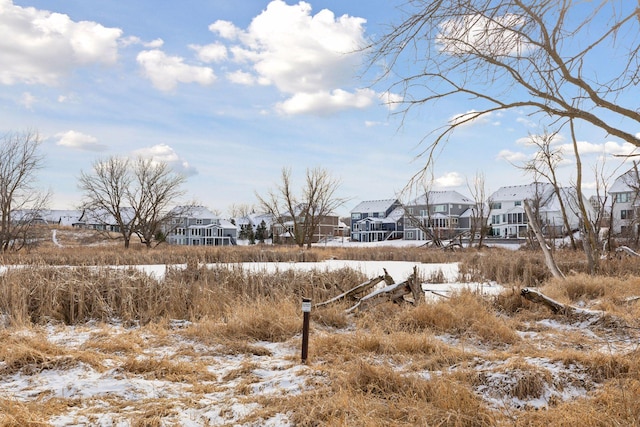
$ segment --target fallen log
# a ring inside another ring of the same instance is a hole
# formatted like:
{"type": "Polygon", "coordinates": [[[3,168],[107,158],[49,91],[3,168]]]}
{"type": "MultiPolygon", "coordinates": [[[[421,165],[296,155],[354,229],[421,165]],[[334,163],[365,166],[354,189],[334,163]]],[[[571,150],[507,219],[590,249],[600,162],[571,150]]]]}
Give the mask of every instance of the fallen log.
{"type": "MultiPolygon", "coordinates": [[[[417,280],[417,267],[415,267],[412,274],[405,282],[388,284],[383,288],[374,291],[363,297],[353,306],[346,311],[349,313],[356,311],[354,310],[369,308],[386,301],[390,301],[397,303],[411,302],[417,304],[425,300],[424,293],[421,285],[417,280]],[[404,297],[412,295],[413,301],[408,300],[404,297]]],[[[385,277],[389,277],[385,269],[385,277]]],[[[387,279],[385,282],[388,283],[387,279]]]]}
{"type": "Polygon", "coordinates": [[[621,246],[617,248],[616,247],[616,252],[620,253],[621,252],[631,256],[640,257],[640,254],[634,251],[630,248],[627,246],[621,246]]]}
{"type": "MultiPolygon", "coordinates": [[[[356,297],[356,295],[363,294],[369,291],[373,287],[384,280],[385,276],[379,276],[374,278],[373,278],[368,281],[358,285],[356,287],[352,288],[347,291],[340,294],[326,301],[315,304],[314,307],[320,307],[334,303],[347,298],[356,297]]],[[[384,274],[386,275],[386,269],[384,274]]]]}
{"type": "Polygon", "coordinates": [[[548,307],[554,313],[569,314],[575,310],[575,308],[558,302],[550,298],[538,291],[526,288],[521,290],[521,296],[530,301],[535,303],[542,304],[548,307]]]}
{"type": "Polygon", "coordinates": [[[383,302],[388,301],[399,302],[404,299],[405,295],[411,294],[411,289],[406,281],[400,283],[389,285],[374,291],[363,297],[352,307],[346,310],[347,313],[351,313],[358,309],[362,309],[369,308],[383,302]]]}
{"type": "Polygon", "coordinates": [[[542,304],[548,307],[555,314],[562,314],[575,319],[586,320],[591,325],[598,323],[605,323],[612,327],[621,327],[626,325],[626,322],[622,319],[604,312],[585,309],[580,308],[558,302],[536,290],[525,288],[521,290],[521,296],[532,302],[542,304]]]}

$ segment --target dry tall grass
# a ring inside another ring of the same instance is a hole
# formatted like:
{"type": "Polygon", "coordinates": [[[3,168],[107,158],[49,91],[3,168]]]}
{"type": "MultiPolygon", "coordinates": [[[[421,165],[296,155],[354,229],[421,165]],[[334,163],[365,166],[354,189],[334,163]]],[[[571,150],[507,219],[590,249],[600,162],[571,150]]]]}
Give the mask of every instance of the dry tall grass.
{"type": "MultiPolygon", "coordinates": [[[[584,264],[576,253],[558,251],[561,268],[571,272],[565,281],[550,280],[538,252],[493,250],[450,253],[422,248],[392,249],[323,248],[301,251],[296,248],[170,248],[124,251],[117,248],[70,250],[50,247],[24,255],[3,255],[2,261],[30,265],[0,275],[0,310],[6,327],[0,330],[0,378],[87,365],[100,372],[116,364],[122,374],[183,383],[194,393],[215,394],[218,381],[233,383],[237,394],[257,406],[235,423],[250,425],[275,414],[286,413],[294,425],[366,426],[425,425],[461,426],[640,425],[640,360],[637,346],[640,286],[637,263],[609,260],[600,268],[613,274],[593,277],[583,274],[584,264]],[[307,387],[299,393],[263,396],[252,387],[258,362],[248,362],[219,376],[206,365],[211,357],[223,355],[272,356],[263,343],[300,343],[300,300],[303,295],[321,302],[369,278],[353,270],[297,272],[251,273],[239,268],[205,267],[204,263],[279,260],[314,261],[328,258],[425,262],[460,262],[462,273],[469,280],[495,280],[511,289],[491,300],[467,291],[445,299],[415,306],[386,303],[352,316],[345,313],[348,302],[313,310],[307,387]],[[521,286],[539,286],[544,293],[561,302],[610,314],[598,323],[587,323],[552,313],[519,297],[521,286]],[[46,340],[43,328],[74,326],[81,329],[87,322],[133,326],[114,335],[108,326],[93,332],[76,351],[46,340]],[[170,268],[161,281],[130,268],[113,269],[105,266],[139,264],[187,264],[186,268],[170,268]],[[182,343],[173,358],[150,354],[145,350],[172,345],[178,340],[182,343]],[[527,402],[544,401],[543,410],[534,410],[527,402]],[[176,330],[175,321],[185,322],[176,330]]],[[[80,404],[75,398],[62,399],[45,396],[34,402],[0,399],[0,426],[46,425],[50,418],[80,404]]],[[[134,411],[126,418],[129,425],[160,425],[177,412],[176,402],[188,407],[191,398],[134,402],[112,401],[112,407],[134,411]]]]}

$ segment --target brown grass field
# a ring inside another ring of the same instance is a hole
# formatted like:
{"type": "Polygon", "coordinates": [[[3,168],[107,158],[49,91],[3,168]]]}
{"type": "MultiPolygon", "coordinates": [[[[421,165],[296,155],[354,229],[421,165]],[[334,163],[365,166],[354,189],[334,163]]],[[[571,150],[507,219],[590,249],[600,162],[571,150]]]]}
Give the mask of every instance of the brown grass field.
{"type": "Polygon", "coordinates": [[[640,262],[632,258],[603,259],[597,276],[586,276],[584,258],[580,252],[557,250],[556,256],[567,280],[551,279],[537,250],[467,249],[454,252],[422,248],[299,248],[264,246],[211,248],[158,247],[151,250],[135,246],[125,252],[117,243],[105,244],[93,235],[59,228],[56,247],[47,240],[31,251],[0,256],[0,265],[22,265],[0,276],[0,426],[116,425],[121,426],[581,426],[640,426],[640,262]],[[301,321],[300,302],[303,295],[322,302],[370,278],[352,269],[266,274],[251,273],[239,268],[208,268],[205,264],[263,261],[320,261],[328,259],[433,263],[459,262],[460,276],[469,281],[495,281],[507,289],[501,295],[485,298],[468,290],[418,305],[385,303],[347,316],[348,302],[312,309],[309,363],[300,364],[301,321]],[[525,301],[518,292],[524,287],[535,287],[554,300],[590,311],[593,317],[554,314],[544,306],[525,301]],[[170,269],[162,280],[125,267],[140,264],[187,264],[185,269],[170,269]],[[56,394],[43,386],[63,378],[77,378],[56,394]],[[81,386],[94,378],[98,392],[81,386]]]}

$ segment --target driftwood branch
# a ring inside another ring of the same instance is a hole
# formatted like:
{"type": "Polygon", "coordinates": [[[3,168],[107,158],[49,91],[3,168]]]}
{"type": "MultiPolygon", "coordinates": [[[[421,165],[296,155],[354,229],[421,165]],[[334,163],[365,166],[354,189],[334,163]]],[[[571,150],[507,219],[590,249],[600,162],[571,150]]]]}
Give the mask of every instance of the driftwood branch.
{"type": "Polygon", "coordinates": [[[640,254],[634,251],[630,248],[627,246],[621,246],[617,248],[616,247],[616,252],[620,253],[624,253],[631,256],[640,257],[640,254]]]}
{"type": "MultiPolygon", "coordinates": [[[[372,288],[385,279],[385,276],[378,276],[367,281],[352,288],[347,291],[340,294],[326,301],[317,304],[313,307],[320,307],[324,306],[349,298],[357,299],[356,296],[368,292],[372,288]]],[[[386,269],[385,274],[386,276],[386,269]]]]}
{"type": "Polygon", "coordinates": [[[538,291],[526,288],[521,290],[521,296],[530,301],[538,304],[542,304],[548,307],[553,313],[558,314],[570,314],[574,312],[575,308],[558,302],[550,298],[538,291]]]}
{"type": "Polygon", "coordinates": [[[315,307],[323,307],[346,299],[357,300],[356,304],[346,310],[349,314],[359,309],[369,308],[385,301],[391,301],[395,303],[400,303],[409,302],[415,304],[419,304],[425,300],[422,284],[418,281],[417,270],[417,266],[415,266],[411,275],[408,279],[397,284],[384,268],[384,275],[373,278],[326,301],[316,304],[315,307]],[[379,289],[370,290],[374,288],[383,281],[385,286],[379,289]]]}

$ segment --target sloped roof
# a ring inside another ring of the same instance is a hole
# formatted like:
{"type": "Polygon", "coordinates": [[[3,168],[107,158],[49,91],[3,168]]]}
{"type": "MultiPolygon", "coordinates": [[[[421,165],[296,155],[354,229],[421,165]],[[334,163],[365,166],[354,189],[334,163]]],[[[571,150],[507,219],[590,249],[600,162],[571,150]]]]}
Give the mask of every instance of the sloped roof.
{"type": "Polygon", "coordinates": [[[454,190],[447,190],[445,191],[430,191],[418,197],[411,202],[411,205],[427,205],[450,204],[464,204],[468,205],[476,203],[471,199],[454,190]]]}
{"type": "Polygon", "coordinates": [[[548,199],[553,191],[553,186],[549,183],[538,183],[534,182],[534,183],[523,185],[509,186],[501,187],[490,196],[490,200],[494,202],[507,201],[515,201],[536,199],[538,196],[542,200],[548,199]]]}
{"type": "Polygon", "coordinates": [[[399,201],[396,199],[386,199],[382,200],[378,200],[364,201],[360,203],[350,211],[355,213],[364,212],[384,212],[392,206],[393,204],[399,201]]]}
{"type": "Polygon", "coordinates": [[[395,223],[399,221],[404,215],[405,212],[403,207],[399,207],[395,209],[385,218],[385,222],[391,223],[391,222],[395,223]]]}
{"type": "Polygon", "coordinates": [[[186,217],[196,219],[218,219],[219,217],[212,212],[207,208],[203,206],[177,206],[170,211],[174,215],[178,215],[181,217],[186,217]]]}
{"type": "MultiPolygon", "coordinates": [[[[609,193],[620,193],[632,191],[640,187],[640,183],[636,174],[636,170],[633,167],[627,171],[619,176],[618,176],[609,190],[609,193]]],[[[638,173],[640,174],[640,170],[638,173]]]]}

